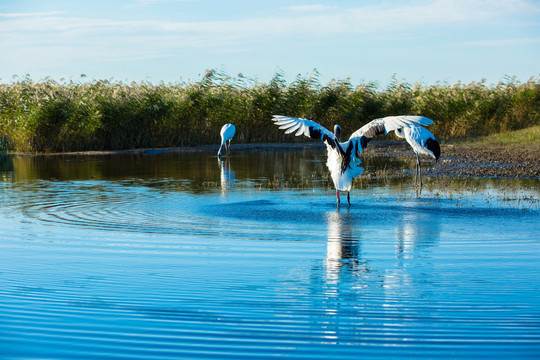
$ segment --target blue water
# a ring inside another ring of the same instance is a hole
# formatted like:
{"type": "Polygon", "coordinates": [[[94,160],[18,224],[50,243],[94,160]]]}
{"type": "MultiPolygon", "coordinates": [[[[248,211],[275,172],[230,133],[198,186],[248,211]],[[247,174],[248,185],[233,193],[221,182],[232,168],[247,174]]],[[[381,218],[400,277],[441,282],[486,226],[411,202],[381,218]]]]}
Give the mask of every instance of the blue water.
{"type": "Polygon", "coordinates": [[[441,179],[428,180],[423,194],[416,198],[410,179],[357,183],[351,197],[352,206],[336,208],[334,191],[327,184],[322,155],[297,152],[235,154],[220,164],[213,154],[159,154],[143,156],[79,157],[17,157],[9,160],[0,172],[0,358],[17,359],[99,358],[104,359],[212,359],[216,358],[247,359],[282,358],[316,359],[401,358],[540,358],[540,220],[538,180],[517,181],[478,179],[464,185],[445,185],[441,179]]]}

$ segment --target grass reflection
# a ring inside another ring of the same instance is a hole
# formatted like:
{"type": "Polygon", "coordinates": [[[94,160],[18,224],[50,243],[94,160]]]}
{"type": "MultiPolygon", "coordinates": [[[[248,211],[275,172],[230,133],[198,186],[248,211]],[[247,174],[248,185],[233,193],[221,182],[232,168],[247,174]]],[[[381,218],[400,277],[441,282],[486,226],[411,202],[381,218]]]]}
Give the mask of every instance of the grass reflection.
{"type": "MultiPolygon", "coordinates": [[[[0,171],[2,181],[10,182],[42,180],[53,181],[98,181],[103,180],[151,187],[166,191],[188,191],[196,193],[206,193],[219,191],[225,194],[231,190],[289,190],[333,190],[333,185],[325,164],[326,158],[324,150],[311,149],[295,151],[257,151],[240,153],[225,157],[220,161],[212,152],[193,152],[150,154],[89,155],[33,156],[4,155],[0,157],[0,171]]],[[[470,196],[482,193],[500,201],[526,203],[538,209],[540,180],[534,179],[451,177],[425,175],[423,195],[434,199],[458,197],[464,193],[470,196]]],[[[375,188],[386,188],[398,193],[404,198],[412,197],[411,159],[379,156],[364,156],[363,161],[366,172],[356,179],[353,185],[354,190],[370,191],[375,188]]]]}

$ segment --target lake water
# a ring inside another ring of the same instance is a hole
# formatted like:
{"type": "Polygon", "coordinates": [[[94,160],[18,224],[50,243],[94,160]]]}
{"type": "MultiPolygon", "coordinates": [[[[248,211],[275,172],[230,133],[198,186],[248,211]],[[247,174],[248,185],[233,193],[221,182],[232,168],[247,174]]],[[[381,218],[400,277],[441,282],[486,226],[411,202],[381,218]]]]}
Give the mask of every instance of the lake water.
{"type": "Polygon", "coordinates": [[[78,358],[125,359],[214,358],[245,359],[286,358],[308,359],[411,358],[540,358],[540,237],[539,180],[481,179],[428,179],[420,197],[415,196],[412,178],[387,179],[381,176],[389,166],[412,171],[413,159],[366,158],[366,166],[373,179],[358,181],[351,195],[352,206],[336,208],[335,197],[325,169],[324,151],[235,152],[221,162],[211,153],[41,157],[2,156],[0,162],[0,359],[47,359],[78,358]]]}

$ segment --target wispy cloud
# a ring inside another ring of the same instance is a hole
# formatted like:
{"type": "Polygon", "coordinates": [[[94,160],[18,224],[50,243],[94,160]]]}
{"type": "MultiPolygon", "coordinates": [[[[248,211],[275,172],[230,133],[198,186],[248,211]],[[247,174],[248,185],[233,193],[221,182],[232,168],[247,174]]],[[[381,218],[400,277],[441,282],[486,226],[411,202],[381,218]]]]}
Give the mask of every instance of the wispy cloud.
{"type": "Polygon", "coordinates": [[[181,2],[185,2],[194,1],[192,0],[134,0],[133,3],[127,5],[128,8],[145,6],[149,6],[153,5],[170,3],[181,2]]]}
{"type": "Polygon", "coordinates": [[[309,5],[291,6],[282,8],[282,9],[294,12],[316,12],[332,10],[338,9],[338,7],[336,6],[330,6],[319,4],[312,4],[314,5],[309,5]]]}
{"type": "Polygon", "coordinates": [[[65,12],[59,11],[52,11],[50,12],[45,12],[25,13],[0,13],[0,19],[3,18],[21,18],[40,17],[45,17],[54,15],[65,14],[65,12]]]}
{"type": "Polygon", "coordinates": [[[511,46],[529,44],[536,44],[540,43],[540,38],[515,38],[511,39],[502,39],[488,40],[470,41],[462,42],[458,43],[458,45],[474,47],[490,47],[511,46]]]}
{"type": "MultiPolygon", "coordinates": [[[[391,6],[387,4],[383,5],[340,9],[319,4],[289,7],[285,9],[300,13],[295,17],[285,15],[260,18],[249,18],[232,21],[182,22],[145,20],[129,21],[118,21],[105,18],[79,18],[67,16],[64,12],[56,11],[36,13],[0,13],[0,18],[4,18],[0,24],[0,32],[15,32],[19,30],[31,30],[42,31],[61,30],[68,31],[88,28],[89,32],[106,30],[124,32],[126,28],[132,31],[153,29],[157,31],[173,32],[200,33],[224,32],[248,37],[272,33],[320,33],[321,24],[329,34],[346,33],[384,32],[388,30],[428,25],[451,26],[457,23],[475,23],[507,14],[523,12],[540,12],[540,4],[519,0],[436,0],[431,2],[414,5],[391,6]],[[329,13],[315,13],[330,8],[337,10],[329,13]]],[[[172,1],[190,1],[188,0],[136,0],[136,3],[145,4],[172,1]]]]}
{"type": "MultiPolygon", "coordinates": [[[[15,50],[36,48],[46,52],[46,47],[62,48],[73,57],[86,57],[98,53],[105,58],[111,59],[156,56],[170,56],[181,49],[200,47],[215,48],[220,51],[235,46],[245,48],[246,44],[307,36],[327,37],[366,34],[386,35],[394,33],[402,35],[406,31],[428,27],[449,28],[491,20],[495,20],[508,14],[540,12],[540,4],[523,0],[436,0],[429,2],[421,2],[410,5],[383,5],[346,8],[331,7],[333,11],[326,11],[328,6],[317,4],[284,8],[280,14],[266,17],[248,18],[231,21],[201,21],[197,22],[140,20],[116,20],[109,18],[88,18],[72,17],[60,11],[36,13],[22,13],[0,14],[0,37],[7,54],[15,50]]],[[[183,0],[137,0],[134,4],[153,4],[165,1],[187,1],[183,0]]]]}

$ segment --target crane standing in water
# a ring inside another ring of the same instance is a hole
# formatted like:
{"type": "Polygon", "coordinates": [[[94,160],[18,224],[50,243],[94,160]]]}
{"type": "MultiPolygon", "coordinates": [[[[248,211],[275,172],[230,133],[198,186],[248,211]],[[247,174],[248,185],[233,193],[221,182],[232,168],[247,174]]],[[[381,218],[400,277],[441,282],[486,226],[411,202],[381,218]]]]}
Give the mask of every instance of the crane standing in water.
{"type": "Polygon", "coordinates": [[[236,130],[235,126],[229,123],[224,125],[221,129],[220,133],[221,139],[221,143],[220,147],[218,151],[218,157],[221,157],[222,151],[222,147],[225,146],[227,154],[229,153],[229,150],[232,138],[234,137],[236,130]]]}

